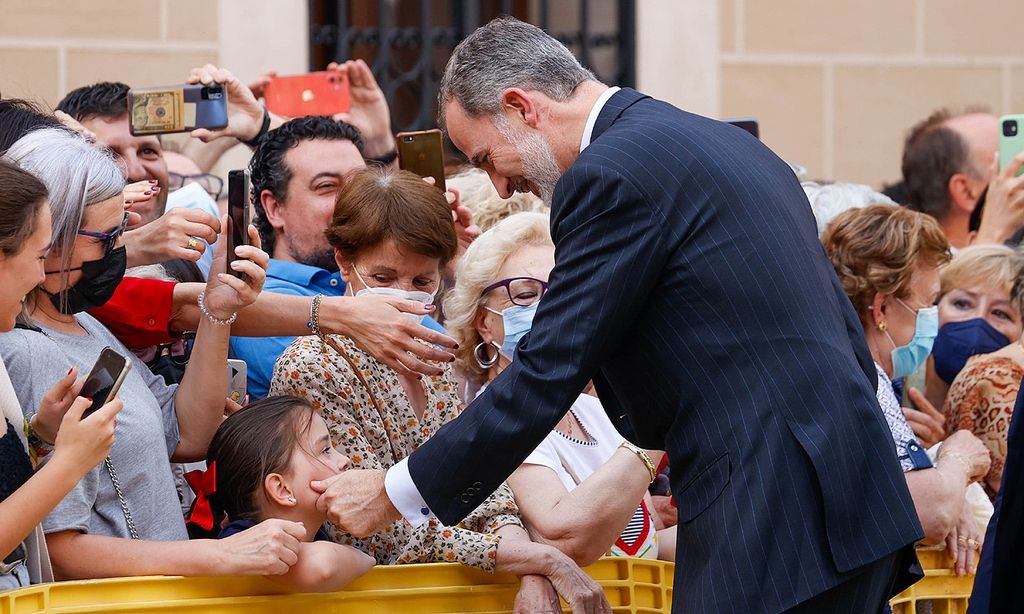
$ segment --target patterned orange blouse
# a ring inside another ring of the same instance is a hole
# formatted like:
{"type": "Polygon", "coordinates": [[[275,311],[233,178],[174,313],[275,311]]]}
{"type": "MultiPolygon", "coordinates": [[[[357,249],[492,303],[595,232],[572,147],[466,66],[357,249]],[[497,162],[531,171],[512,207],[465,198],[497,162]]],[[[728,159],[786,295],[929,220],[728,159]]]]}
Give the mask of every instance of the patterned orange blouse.
{"type": "MultiPolygon", "coordinates": [[[[388,469],[409,455],[438,430],[462,411],[450,366],[445,364],[443,376],[423,378],[427,404],[422,419],[418,419],[396,372],[359,349],[346,337],[334,335],[329,337],[347,356],[350,361],[318,337],[299,337],[283,353],[275,366],[269,394],[298,396],[306,399],[323,414],[336,449],[350,458],[352,467],[362,469],[388,469]]],[[[403,519],[367,539],[357,538],[340,530],[328,521],[324,527],[334,542],[351,545],[374,557],[378,564],[395,564],[437,562],[456,562],[493,572],[500,537],[494,534],[502,527],[508,525],[522,526],[512,491],[504,484],[456,527],[444,526],[435,517],[415,528],[403,519]]]]}
{"type": "Polygon", "coordinates": [[[987,446],[991,454],[991,468],[983,483],[987,493],[994,499],[1000,485],[1007,449],[1007,435],[1021,381],[1024,376],[1024,367],[1011,358],[1003,356],[981,355],[969,360],[964,368],[957,376],[948,393],[944,406],[948,435],[960,429],[969,430],[987,446]]]}

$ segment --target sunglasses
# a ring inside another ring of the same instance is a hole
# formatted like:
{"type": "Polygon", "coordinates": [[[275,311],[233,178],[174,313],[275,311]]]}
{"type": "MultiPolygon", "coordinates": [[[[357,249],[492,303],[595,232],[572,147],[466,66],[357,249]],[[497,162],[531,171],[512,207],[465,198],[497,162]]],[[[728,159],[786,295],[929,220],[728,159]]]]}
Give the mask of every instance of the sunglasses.
{"type": "Polygon", "coordinates": [[[112,252],[116,244],[117,240],[125,231],[128,223],[128,213],[125,213],[121,223],[118,227],[109,233],[88,231],[84,230],[79,230],[77,234],[102,240],[104,248],[104,256],[112,252]]]}

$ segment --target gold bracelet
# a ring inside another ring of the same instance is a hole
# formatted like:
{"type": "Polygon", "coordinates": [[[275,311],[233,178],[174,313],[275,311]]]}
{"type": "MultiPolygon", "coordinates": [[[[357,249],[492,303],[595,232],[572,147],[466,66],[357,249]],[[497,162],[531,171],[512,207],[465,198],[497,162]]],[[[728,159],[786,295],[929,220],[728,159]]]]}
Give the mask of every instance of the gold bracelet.
{"type": "Polygon", "coordinates": [[[646,452],[640,448],[628,441],[624,440],[619,447],[626,449],[632,452],[643,462],[649,473],[650,477],[650,483],[654,482],[657,476],[657,470],[652,460],[646,452]]]}

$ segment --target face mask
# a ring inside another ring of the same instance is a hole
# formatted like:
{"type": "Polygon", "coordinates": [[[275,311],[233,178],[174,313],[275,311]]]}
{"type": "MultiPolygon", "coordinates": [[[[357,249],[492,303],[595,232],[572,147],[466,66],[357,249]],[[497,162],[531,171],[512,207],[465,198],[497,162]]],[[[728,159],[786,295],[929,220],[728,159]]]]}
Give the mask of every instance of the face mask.
{"type": "MultiPolygon", "coordinates": [[[[396,288],[385,287],[373,288],[369,287],[363,279],[356,268],[353,265],[352,269],[364,288],[354,295],[359,296],[366,294],[370,294],[389,297],[417,302],[426,305],[432,304],[437,291],[433,293],[429,293],[421,291],[407,291],[396,288]]],[[[420,324],[426,316],[408,313],[402,314],[420,324]]]]}
{"type": "Polygon", "coordinates": [[[62,306],[61,293],[50,294],[51,301],[58,310],[65,314],[72,314],[86,311],[104,305],[111,298],[124,277],[127,263],[126,248],[122,246],[111,251],[98,260],[83,262],[81,266],[69,271],[80,270],[82,275],[79,281],[65,290],[66,300],[62,306]]]}
{"type": "Polygon", "coordinates": [[[510,360],[512,360],[516,348],[520,340],[531,330],[532,324],[539,302],[526,306],[513,305],[500,312],[485,306],[488,311],[502,316],[504,331],[504,340],[500,347],[500,353],[510,360]]]}
{"type": "MultiPolygon", "coordinates": [[[[910,342],[904,346],[896,346],[890,334],[885,332],[894,347],[891,355],[893,367],[893,378],[897,379],[905,377],[917,371],[925,362],[932,349],[933,344],[938,332],[938,310],[936,306],[917,310],[915,333],[910,342]]],[[[902,306],[912,311],[905,303],[897,299],[902,306]]]]}
{"type": "Polygon", "coordinates": [[[977,318],[965,321],[947,323],[939,331],[934,343],[933,352],[935,371],[946,384],[951,384],[971,356],[993,352],[1008,345],[1011,341],[982,318],[977,318]]]}

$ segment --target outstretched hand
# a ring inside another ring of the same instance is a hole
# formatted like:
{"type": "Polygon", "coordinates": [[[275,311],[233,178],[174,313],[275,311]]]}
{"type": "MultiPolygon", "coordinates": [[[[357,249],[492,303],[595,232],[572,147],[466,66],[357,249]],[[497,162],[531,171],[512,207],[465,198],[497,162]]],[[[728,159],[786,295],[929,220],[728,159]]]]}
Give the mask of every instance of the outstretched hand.
{"type": "Polygon", "coordinates": [[[322,493],[317,502],[317,508],[326,513],[328,517],[335,525],[354,536],[362,538],[375,534],[394,522],[401,519],[401,515],[391,502],[386,493],[384,483],[385,472],[381,470],[356,470],[342,472],[323,481],[314,481],[309,485],[315,492],[322,493]]]}

